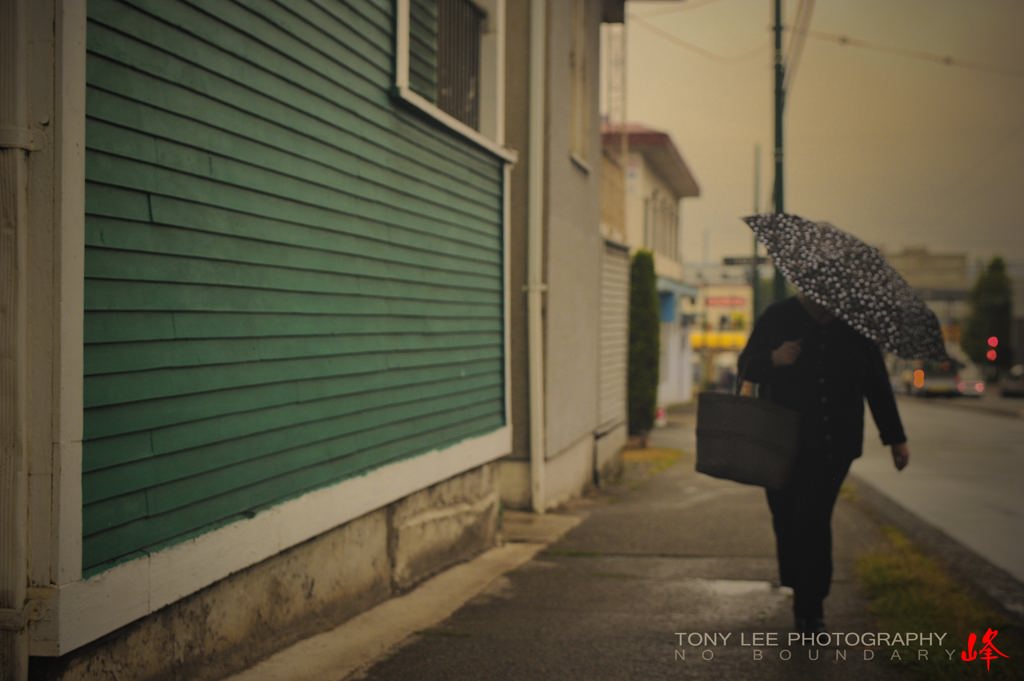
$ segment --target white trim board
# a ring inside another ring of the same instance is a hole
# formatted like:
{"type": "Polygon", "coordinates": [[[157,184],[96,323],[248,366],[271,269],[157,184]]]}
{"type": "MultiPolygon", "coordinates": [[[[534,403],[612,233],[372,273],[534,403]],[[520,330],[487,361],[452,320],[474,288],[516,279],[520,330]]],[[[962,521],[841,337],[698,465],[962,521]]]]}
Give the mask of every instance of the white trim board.
{"type": "Polygon", "coordinates": [[[406,87],[398,86],[395,91],[399,99],[434,119],[507,163],[516,163],[518,155],[516,151],[501,146],[439,108],[424,97],[406,87]]]}
{"type": "Polygon", "coordinates": [[[59,601],[52,617],[35,625],[31,653],[35,655],[62,655],[237,572],[291,547],[434,484],[503,457],[511,450],[511,428],[507,425],[491,433],[383,467],[270,508],[250,519],[240,520],[177,545],[115,567],[90,579],[65,584],[56,591],[59,601]]]}
{"type": "Polygon", "coordinates": [[[82,565],[82,444],[84,417],[84,311],[85,203],[86,49],[87,15],[86,0],[61,0],[56,3],[60,31],[57,38],[56,57],[60,70],[60,108],[57,113],[60,133],[57,140],[59,160],[58,232],[59,236],[56,293],[59,297],[59,317],[56,365],[61,369],[54,390],[58,412],[55,416],[56,431],[52,456],[55,477],[53,506],[58,524],[53,540],[57,564],[50,567],[51,576],[59,584],[81,577],[82,565]]]}

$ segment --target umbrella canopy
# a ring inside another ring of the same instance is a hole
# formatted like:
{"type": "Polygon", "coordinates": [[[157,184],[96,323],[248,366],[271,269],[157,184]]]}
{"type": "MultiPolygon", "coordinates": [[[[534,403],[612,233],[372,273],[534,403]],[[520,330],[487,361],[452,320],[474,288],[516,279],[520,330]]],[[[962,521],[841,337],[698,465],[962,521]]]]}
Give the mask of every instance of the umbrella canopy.
{"type": "Polygon", "coordinates": [[[743,218],[766,248],[776,267],[806,295],[886,350],[906,359],[948,360],[937,318],[899,273],[887,262],[877,249],[828,223],[811,221],[793,214],[779,213],[755,215],[743,218]]]}

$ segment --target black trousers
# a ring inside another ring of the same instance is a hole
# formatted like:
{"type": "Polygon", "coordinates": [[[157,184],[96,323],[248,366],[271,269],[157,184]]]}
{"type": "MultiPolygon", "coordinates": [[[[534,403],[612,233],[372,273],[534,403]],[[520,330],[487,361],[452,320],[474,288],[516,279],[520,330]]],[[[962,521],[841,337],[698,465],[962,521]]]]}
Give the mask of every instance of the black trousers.
{"type": "Polygon", "coordinates": [[[798,457],[793,476],[788,485],[780,490],[768,490],[767,495],[775,533],[780,583],[794,589],[794,616],[805,618],[823,618],[823,602],[829,593],[833,570],[832,555],[831,516],[839,491],[851,464],[850,457],[835,458],[821,451],[802,451],[798,457]]]}

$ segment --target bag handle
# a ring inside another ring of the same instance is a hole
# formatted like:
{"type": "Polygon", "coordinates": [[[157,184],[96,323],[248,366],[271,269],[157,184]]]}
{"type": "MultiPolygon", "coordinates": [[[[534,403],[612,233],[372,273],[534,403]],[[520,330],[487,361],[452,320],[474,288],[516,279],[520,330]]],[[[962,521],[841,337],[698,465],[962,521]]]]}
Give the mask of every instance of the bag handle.
{"type": "Polygon", "coordinates": [[[744,380],[744,372],[741,371],[737,365],[737,375],[734,386],[733,394],[740,396],[751,397],[756,397],[756,383],[744,380]]]}

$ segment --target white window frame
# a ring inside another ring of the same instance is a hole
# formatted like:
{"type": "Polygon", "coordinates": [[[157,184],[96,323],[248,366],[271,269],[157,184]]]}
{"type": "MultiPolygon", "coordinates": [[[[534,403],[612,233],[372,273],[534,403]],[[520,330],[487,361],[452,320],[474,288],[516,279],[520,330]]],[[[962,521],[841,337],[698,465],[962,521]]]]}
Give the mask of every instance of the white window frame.
{"type": "Polygon", "coordinates": [[[471,0],[485,15],[480,51],[480,74],[479,131],[444,111],[425,97],[411,89],[409,80],[410,58],[410,0],[396,0],[396,27],[395,92],[400,99],[465,138],[509,163],[516,162],[516,152],[505,147],[505,0],[471,0]]]}

